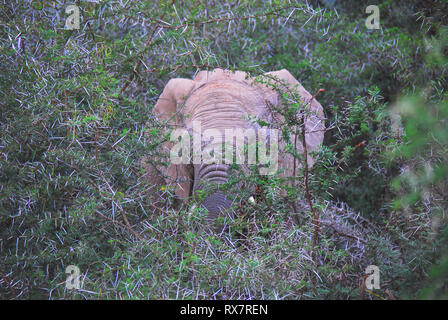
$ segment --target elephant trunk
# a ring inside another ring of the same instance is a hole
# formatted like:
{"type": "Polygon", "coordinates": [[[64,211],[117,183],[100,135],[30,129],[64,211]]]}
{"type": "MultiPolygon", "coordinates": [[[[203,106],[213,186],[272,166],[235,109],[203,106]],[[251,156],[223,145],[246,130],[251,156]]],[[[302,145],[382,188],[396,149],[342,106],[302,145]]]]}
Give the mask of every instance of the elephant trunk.
{"type": "MultiPolygon", "coordinates": [[[[206,184],[222,184],[227,182],[227,175],[228,165],[220,164],[201,164],[199,165],[195,165],[195,175],[193,191],[204,189],[206,184]]],[[[232,205],[232,201],[227,198],[221,191],[216,191],[205,198],[202,202],[202,206],[208,210],[210,220],[211,219],[216,219],[220,214],[225,212],[232,205]]]]}

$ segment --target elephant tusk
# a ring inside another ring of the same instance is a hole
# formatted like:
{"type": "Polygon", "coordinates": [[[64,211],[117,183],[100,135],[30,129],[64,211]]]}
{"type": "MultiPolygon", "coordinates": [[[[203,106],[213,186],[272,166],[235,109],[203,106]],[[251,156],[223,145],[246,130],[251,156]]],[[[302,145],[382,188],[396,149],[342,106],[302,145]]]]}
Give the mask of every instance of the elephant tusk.
{"type": "Polygon", "coordinates": [[[253,196],[252,196],[250,197],[249,197],[248,201],[250,202],[248,203],[254,204],[252,205],[256,204],[256,202],[253,196]]]}
{"type": "Polygon", "coordinates": [[[191,216],[196,209],[196,205],[194,204],[193,204],[188,212],[188,215],[191,216]]]}

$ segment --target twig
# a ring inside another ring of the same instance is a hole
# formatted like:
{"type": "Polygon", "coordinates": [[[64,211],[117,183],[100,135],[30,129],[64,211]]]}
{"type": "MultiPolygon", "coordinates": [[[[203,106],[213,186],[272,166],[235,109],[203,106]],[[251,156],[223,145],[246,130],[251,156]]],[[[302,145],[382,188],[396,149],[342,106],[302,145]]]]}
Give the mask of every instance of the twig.
{"type": "Polygon", "coordinates": [[[213,66],[205,64],[197,65],[198,64],[186,65],[182,65],[181,64],[171,67],[163,68],[165,69],[159,68],[154,68],[142,71],[141,73],[151,73],[158,72],[162,70],[166,70],[170,68],[171,72],[176,71],[182,68],[194,67],[195,68],[208,68],[206,69],[213,68],[223,68],[219,66],[213,66]]]}
{"type": "Polygon", "coordinates": [[[335,227],[334,223],[329,222],[325,221],[320,221],[320,222],[322,225],[330,227],[339,234],[345,237],[354,239],[365,244],[367,244],[368,243],[364,240],[360,238],[349,234],[345,232],[336,227],[335,227]]]}
{"type": "MultiPolygon", "coordinates": [[[[313,249],[312,254],[312,258],[315,263],[316,261],[316,247],[318,242],[319,228],[319,215],[314,209],[312,205],[311,199],[311,195],[309,189],[309,182],[308,184],[309,177],[308,154],[307,146],[306,142],[305,125],[305,114],[302,114],[301,120],[302,128],[302,141],[304,153],[304,168],[305,190],[307,202],[311,212],[313,216],[314,224],[314,231],[312,243],[313,249]]],[[[317,95],[323,91],[323,89],[319,89],[316,94],[312,96],[305,106],[309,105],[309,104],[317,95]]]]}
{"type": "MultiPolygon", "coordinates": [[[[281,8],[277,8],[268,12],[262,14],[256,15],[251,15],[240,17],[235,17],[215,18],[204,21],[196,22],[191,23],[189,22],[179,25],[170,25],[163,21],[164,15],[165,17],[165,12],[161,14],[159,18],[156,22],[151,33],[146,42],[143,49],[141,51],[137,56],[138,59],[133,71],[126,82],[121,89],[121,94],[125,91],[137,74],[138,70],[142,63],[141,59],[143,54],[151,43],[154,36],[156,32],[159,28],[164,29],[173,29],[175,30],[192,26],[198,26],[216,22],[224,22],[242,20],[246,20],[270,16],[271,15],[278,15],[278,12],[292,8],[295,6],[290,5],[281,8]]],[[[175,71],[184,66],[177,66],[171,69],[175,71]]],[[[147,72],[154,72],[159,71],[156,69],[144,71],[147,72]]],[[[172,0],[170,4],[174,7],[175,0],[172,0]]]]}
{"type": "MultiPolygon", "coordinates": [[[[103,218],[110,221],[115,224],[117,224],[129,230],[134,236],[140,240],[143,240],[143,238],[134,230],[128,225],[127,224],[129,224],[129,220],[128,222],[126,217],[127,225],[122,223],[104,215],[100,212],[97,210],[94,211],[103,218]]],[[[124,215],[123,215],[124,217],[126,216],[124,215]]],[[[122,211],[121,209],[120,211],[122,211]]]]}
{"type": "MultiPolygon", "coordinates": [[[[132,81],[137,73],[140,66],[142,62],[142,56],[152,41],[153,38],[157,30],[160,26],[160,24],[156,23],[153,28],[151,33],[146,42],[144,46],[144,48],[139,55],[137,60],[137,64],[135,66],[132,72],[124,86],[122,87],[121,92],[122,93],[123,93],[132,81]]],[[[159,20],[163,19],[165,12],[164,12],[160,15],[159,20]]],[[[174,4],[175,0],[171,0],[171,5],[174,6],[174,4]]]]}
{"type": "Polygon", "coordinates": [[[5,283],[7,288],[9,288],[10,291],[13,296],[15,297],[17,296],[15,290],[11,284],[13,284],[14,281],[13,280],[9,281],[9,279],[2,273],[0,273],[1,278],[2,278],[5,283]]]}
{"type": "MultiPolygon", "coordinates": [[[[125,225],[122,224],[118,222],[103,215],[96,210],[97,214],[98,213],[105,218],[115,223],[117,223],[131,231],[131,233],[135,236],[140,240],[144,240],[143,239],[131,226],[123,209],[118,206],[117,206],[119,209],[125,223],[125,225]]],[[[98,166],[97,157],[95,160],[99,174],[103,180],[109,188],[112,194],[115,195],[115,193],[105,178],[98,166]]],[[[101,190],[99,187],[91,178],[87,176],[88,179],[98,190],[101,194],[101,190]]],[[[81,171],[76,165],[72,164],[71,166],[76,169],[80,174],[82,172],[81,171]]]]}
{"type": "MultiPolygon", "coordinates": [[[[265,17],[272,15],[278,15],[278,12],[295,7],[294,5],[291,5],[279,8],[278,8],[262,14],[254,15],[249,15],[241,17],[233,17],[213,18],[208,20],[196,22],[191,23],[189,22],[179,25],[167,25],[166,23],[160,26],[161,28],[170,29],[175,29],[175,30],[191,26],[200,26],[206,24],[213,23],[234,21],[241,20],[246,20],[258,18],[265,17]]],[[[161,17],[158,21],[159,23],[163,23],[163,22],[161,17]]]]}

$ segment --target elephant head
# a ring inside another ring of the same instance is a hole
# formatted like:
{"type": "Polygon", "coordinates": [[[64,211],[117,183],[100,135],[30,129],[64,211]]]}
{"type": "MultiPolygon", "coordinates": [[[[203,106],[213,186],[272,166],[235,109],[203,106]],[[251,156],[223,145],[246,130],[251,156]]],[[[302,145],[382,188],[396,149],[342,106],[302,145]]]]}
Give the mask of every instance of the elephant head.
{"type": "MultiPolygon", "coordinates": [[[[254,122],[247,119],[255,117],[268,123],[273,122],[272,108],[280,107],[281,101],[277,91],[261,82],[247,77],[246,73],[216,69],[212,71],[200,71],[193,80],[179,78],[170,80],[165,87],[154,108],[155,115],[166,124],[166,129],[178,133],[175,139],[164,144],[164,148],[173,155],[173,149],[178,149],[177,137],[182,136],[193,137],[183,142],[181,161],[174,161],[166,168],[161,168],[167,178],[167,183],[174,186],[178,197],[185,199],[204,187],[208,183],[218,184],[227,182],[229,164],[241,155],[241,150],[233,147],[233,137],[231,137],[230,161],[227,156],[223,161],[216,161],[216,157],[228,132],[233,132],[237,139],[259,140],[263,131],[264,137],[269,136],[271,141],[280,141],[279,146],[284,144],[277,134],[267,133],[254,122]],[[220,134],[223,139],[216,139],[220,134]],[[193,139],[193,147],[189,146],[193,139]],[[248,132],[253,134],[243,134],[248,132]]],[[[267,81],[275,79],[283,90],[293,90],[299,94],[301,100],[308,105],[310,111],[307,115],[305,122],[307,152],[314,150],[323,142],[324,130],[324,119],[322,107],[300,84],[286,69],[267,73],[261,77],[267,81]]],[[[232,202],[223,192],[217,191],[205,198],[201,203],[208,211],[210,217],[215,217],[231,206],[232,202]]],[[[293,159],[291,155],[280,155],[274,162],[274,169],[278,168],[283,176],[293,175],[293,159]]],[[[308,164],[312,165],[314,159],[308,154],[308,164]]],[[[298,151],[302,152],[302,146],[297,144],[298,151]]],[[[269,173],[275,173],[275,169],[269,173]]]]}

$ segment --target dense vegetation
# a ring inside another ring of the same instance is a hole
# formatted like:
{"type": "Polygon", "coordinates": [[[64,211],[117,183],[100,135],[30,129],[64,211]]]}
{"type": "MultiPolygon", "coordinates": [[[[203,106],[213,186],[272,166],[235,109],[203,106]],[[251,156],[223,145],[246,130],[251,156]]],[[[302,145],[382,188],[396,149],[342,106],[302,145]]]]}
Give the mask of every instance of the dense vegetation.
{"type": "Polygon", "coordinates": [[[369,299],[448,298],[448,164],[448,3],[442,0],[376,1],[380,11],[380,29],[367,29],[365,8],[372,1],[235,1],[229,4],[222,1],[75,1],[11,0],[0,4],[0,299],[52,298],[125,299],[369,299]],[[197,199],[176,205],[172,190],[148,180],[141,158],[156,159],[164,138],[151,111],[168,79],[178,77],[191,78],[198,71],[217,67],[245,71],[253,75],[286,68],[312,93],[324,88],[318,97],[327,117],[324,145],[317,155],[318,161],[308,175],[312,209],[305,200],[303,184],[305,172],[300,172],[293,184],[303,187],[288,188],[275,177],[267,180],[254,174],[243,177],[248,185],[264,187],[254,206],[244,201],[252,194],[239,193],[237,216],[222,233],[210,232],[197,199]],[[382,288],[365,292],[363,277],[368,264],[380,267],[382,288]],[[81,14],[80,30],[66,30],[66,7],[76,2],[81,14]],[[71,290],[65,287],[67,265],[77,265],[81,272],[81,289],[71,290]],[[313,212],[319,214],[320,230],[317,238],[313,212]],[[287,199],[282,199],[277,190],[287,188],[287,199]]]}

